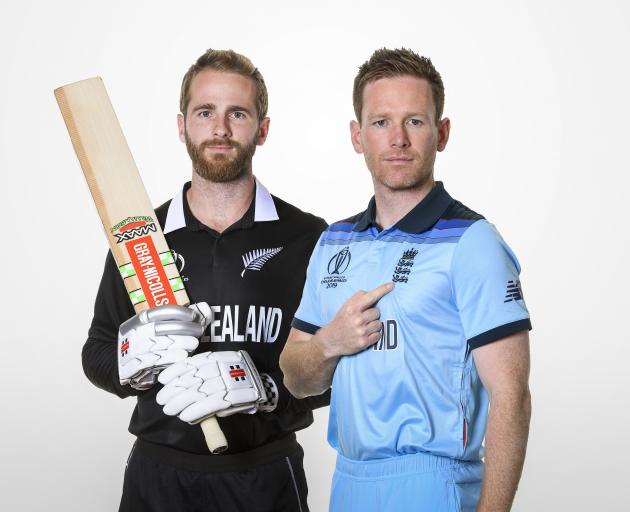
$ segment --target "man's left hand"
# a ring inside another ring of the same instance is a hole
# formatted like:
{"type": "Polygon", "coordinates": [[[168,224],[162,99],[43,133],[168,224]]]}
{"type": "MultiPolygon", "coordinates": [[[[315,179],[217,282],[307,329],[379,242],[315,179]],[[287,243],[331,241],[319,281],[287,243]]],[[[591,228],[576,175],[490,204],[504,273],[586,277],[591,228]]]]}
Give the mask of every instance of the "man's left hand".
{"type": "Polygon", "coordinates": [[[171,366],[159,374],[159,382],[165,385],[156,396],[157,403],[162,405],[165,414],[172,416],[177,415],[184,421],[195,424],[210,416],[224,417],[241,412],[253,414],[259,409],[268,410],[267,393],[264,388],[270,384],[263,383],[263,379],[270,379],[265,375],[260,375],[247,352],[243,351],[203,352],[171,366]]]}

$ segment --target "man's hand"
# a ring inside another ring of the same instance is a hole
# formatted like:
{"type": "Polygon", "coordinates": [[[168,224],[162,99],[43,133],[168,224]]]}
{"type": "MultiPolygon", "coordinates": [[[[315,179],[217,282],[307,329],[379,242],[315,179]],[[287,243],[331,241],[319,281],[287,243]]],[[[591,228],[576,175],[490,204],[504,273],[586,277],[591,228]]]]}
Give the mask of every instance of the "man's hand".
{"type": "Polygon", "coordinates": [[[254,413],[260,409],[266,410],[262,406],[267,404],[267,396],[263,379],[270,379],[265,374],[261,377],[246,351],[222,351],[197,354],[164,370],[159,376],[159,382],[166,386],[156,395],[157,403],[164,406],[164,413],[171,416],[178,415],[180,419],[192,424],[200,422],[207,417],[215,415],[221,417],[228,416],[239,412],[254,413]]]}
{"type": "Polygon", "coordinates": [[[210,320],[211,310],[205,302],[186,307],[175,305],[160,306],[143,311],[126,321],[120,326],[118,340],[118,358],[119,378],[122,385],[129,384],[136,389],[148,389],[155,384],[157,374],[168,365],[186,359],[190,352],[194,351],[199,343],[198,339],[203,333],[210,320]]]}
{"type": "Polygon", "coordinates": [[[368,292],[362,291],[357,292],[342,305],[332,321],[318,332],[314,339],[320,342],[324,358],[333,358],[356,353],[361,351],[377,342],[380,338],[382,325],[380,318],[380,311],[374,306],[383,296],[392,291],[394,287],[394,283],[386,283],[368,292]]]}
{"type": "Polygon", "coordinates": [[[280,365],[284,375],[284,383],[288,390],[297,398],[303,398],[324,393],[331,385],[335,369],[341,356],[354,354],[363,350],[377,342],[381,335],[382,324],[379,311],[376,304],[382,297],[393,290],[394,283],[386,283],[368,292],[359,291],[343,304],[332,321],[312,335],[294,328],[290,332],[287,342],[280,357],[280,365]]]}

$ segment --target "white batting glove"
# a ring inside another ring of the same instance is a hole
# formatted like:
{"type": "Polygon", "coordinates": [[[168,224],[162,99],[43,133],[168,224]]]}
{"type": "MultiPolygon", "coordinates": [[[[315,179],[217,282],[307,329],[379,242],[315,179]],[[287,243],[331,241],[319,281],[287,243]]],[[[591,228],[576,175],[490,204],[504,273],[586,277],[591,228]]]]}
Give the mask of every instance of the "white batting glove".
{"type": "Polygon", "coordinates": [[[143,311],[126,321],[120,326],[118,340],[118,361],[119,377],[121,385],[129,384],[136,389],[148,389],[155,384],[157,374],[166,366],[186,359],[190,353],[196,349],[199,343],[198,339],[203,333],[210,320],[211,312],[210,307],[205,303],[198,303],[187,307],[175,305],[160,306],[143,311]]]}
{"type": "Polygon", "coordinates": [[[241,412],[254,413],[259,409],[269,411],[275,409],[275,404],[269,403],[265,389],[275,385],[269,376],[259,374],[250,357],[245,351],[223,351],[197,354],[164,370],[159,376],[158,381],[166,386],[156,396],[157,403],[163,406],[164,413],[171,416],[177,415],[184,421],[195,424],[212,415],[222,417],[241,412]]]}

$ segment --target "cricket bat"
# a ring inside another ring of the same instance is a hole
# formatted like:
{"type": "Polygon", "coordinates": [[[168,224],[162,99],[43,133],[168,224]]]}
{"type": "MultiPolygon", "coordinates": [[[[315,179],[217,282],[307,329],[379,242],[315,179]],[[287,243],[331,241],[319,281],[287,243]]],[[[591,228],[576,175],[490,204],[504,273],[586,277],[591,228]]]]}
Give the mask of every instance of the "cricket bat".
{"type": "MultiPolygon", "coordinates": [[[[136,312],[159,305],[174,304],[186,306],[190,303],[174,260],[173,255],[168,246],[101,78],[95,77],[56,88],[54,93],[95,203],[114,257],[130,299],[136,312]]],[[[210,417],[201,424],[210,453],[219,453],[227,449],[227,441],[215,417],[210,417]]]]}

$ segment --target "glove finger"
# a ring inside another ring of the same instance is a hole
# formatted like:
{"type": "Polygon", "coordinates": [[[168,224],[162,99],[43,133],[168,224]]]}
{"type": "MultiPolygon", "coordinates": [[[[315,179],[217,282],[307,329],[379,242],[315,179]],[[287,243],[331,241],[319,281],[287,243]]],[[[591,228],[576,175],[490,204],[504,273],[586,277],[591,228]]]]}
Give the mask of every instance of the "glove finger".
{"type": "Polygon", "coordinates": [[[161,321],[155,323],[155,334],[160,336],[171,335],[189,336],[200,337],[203,333],[205,329],[201,324],[191,321],[161,321]]]}
{"type": "Polygon", "coordinates": [[[150,352],[142,354],[136,355],[133,360],[134,360],[137,366],[137,370],[142,370],[158,364],[160,358],[157,354],[150,352]]]}
{"type": "Polygon", "coordinates": [[[194,403],[181,412],[180,419],[189,423],[194,423],[208,416],[213,415],[218,411],[226,409],[230,406],[230,403],[224,400],[222,393],[217,393],[194,403]]]}
{"type": "Polygon", "coordinates": [[[199,367],[196,373],[197,376],[205,380],[212,379],[220,376],[221,374],[220,370],[217,364],[213,362],[212,362],[199,366],[199,367]]]}
{"type": "Polygon", "coordinates": [[[157,351],[153,353],[159,356],[158,364],[163,365],[168,365],[182,361],[186,360],[190,354],[186,350],[182,349],[176,349],[170,348],[167,350],[157,351]]]}
{"type": "Polygon", "coordinates": [[[160,373],[158,380],[160,383],[165,385],[180,376],[188,372],[192,372],[196,371],[196,366],[189,364],[190,358],[186,358],[186,360],[176,363],[170,366],[160,373]]]}
{"type": "Polygon", "coordinates": [[[171,321],[194,322],[198,314],[197,312],[187,307],[175,305],[166,305],[162,306],[158,306],[144,311],[139,315],[144,323],[171,321]]]}
{"type": "Polygon", "coordinates": [[[156,398],[157,404],[164,405],[179,394],[191,388],[194,390],[198,389],[201,382],[198,378],[196,382],[192,371],[190,375],[186,375],[182,377],[177,378],[166,385],[157,393],[156,398]]]}
{"type": "Polygon", "coordinates": [[[168,400],[164,405],[163,410],[165,414],[172,416],[180,414],[183,410],[189,406],[205,399],[206,395],[193,388],[189,388],[177,394],[168,400]]]}
{"type": "Polygon", "coordinates": [[[212,318],[212,312],[210,306],[205,302],[201,302],[188,306],[191,310],[195,311],[198,317],[194,319],[205,327],[209,324],[212,318]]]}
{"type": "Polygon", "coordinates": [[[217,393],[221,393],[221,396],[225,395],[226,389],[225,384],[223,380],[219,375],[214,378],[210,378],[204,382],[199,388],[199,390],[208,396],[213,395],[217,393]]]}
{"type": "Polygon", "coordinates": [[[199,340],[193,336],[188,336],[172,335],[168,337],[172,340],[171,348],[183,349],[189,352],[193,351],[197,348],[199,344],[199,340]]]}
{"type": "Polygon", "coordinates": [[[214,357],[215,352],[203,352],[194,355],[190,357],[189,362],[193,365],[200,367],[207,364],[215,364],[216,366],[216,361],[214,357]]]}

